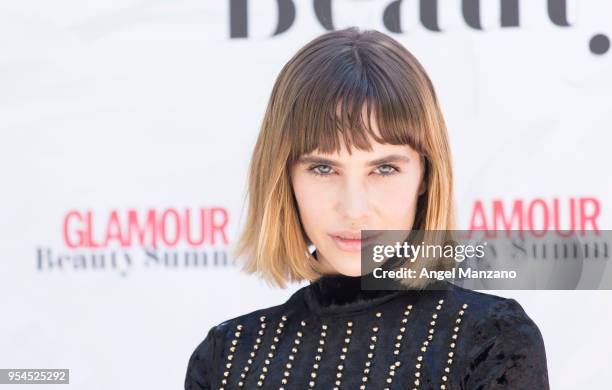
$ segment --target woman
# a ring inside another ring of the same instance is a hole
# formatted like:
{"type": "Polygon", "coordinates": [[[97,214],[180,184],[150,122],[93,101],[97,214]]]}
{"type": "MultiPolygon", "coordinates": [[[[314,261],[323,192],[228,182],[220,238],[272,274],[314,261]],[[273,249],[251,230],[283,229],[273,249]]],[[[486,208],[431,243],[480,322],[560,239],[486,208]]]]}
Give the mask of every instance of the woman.
{"type": "Polygon", "coordinates": [[[538,328],[515,300],[463,289],[444,281],[431,288],[429,280],[402,279],[403,290],[361,290],[360,230],[454,230],[451,158],[445,124],[432,84],[421,64],[401,44],[383,33],[352,28],[325,34],[305,45],[284,67],[275,82],[252,158],[249,175],[249,206],[247,220],[236,250],[236,257],[246,256],[245,271],[259,274],[271,283],[283,288],[287,282],[311,281],[282,304],[257,310],[213,326],[189,359],[185,382],[185,389],[479,389],[549,389],[544,344],[538,328]]]}

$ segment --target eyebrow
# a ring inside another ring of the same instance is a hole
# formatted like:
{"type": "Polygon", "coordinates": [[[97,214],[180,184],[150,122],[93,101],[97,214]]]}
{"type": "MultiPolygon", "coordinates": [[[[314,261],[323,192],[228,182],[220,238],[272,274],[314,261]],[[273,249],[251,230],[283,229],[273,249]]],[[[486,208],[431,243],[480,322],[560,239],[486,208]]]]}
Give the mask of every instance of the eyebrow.
{"type": "MultiPolygon", "coordinates": [[[[402,155],[396,154],[392,154],[387,156],[373,160],[367,163],[368,166],[374,166],[396,162],[403,162],[407,163],[411,161],[409,157],[402,155]]],[[[312,156],[302,156],[297,162],[302,164],[309,163],[314,163],[318,164],[338,166],[343,166],[340,162],[320,157],[312,156]]]]}

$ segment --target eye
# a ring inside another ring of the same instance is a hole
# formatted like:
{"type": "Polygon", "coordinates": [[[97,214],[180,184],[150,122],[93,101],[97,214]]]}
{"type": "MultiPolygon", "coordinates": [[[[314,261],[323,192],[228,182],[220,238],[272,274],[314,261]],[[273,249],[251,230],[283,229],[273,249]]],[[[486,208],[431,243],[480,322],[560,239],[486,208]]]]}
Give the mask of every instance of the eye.
{"type": "Polygon", "coordinates": [[[392,165],[388,164],[383,164],[385,165],[382,165],[377,168],[380,172],[379,175],[384,176],[389,176],[394,174],[398,172],[398,168],[392,165]]]}
{"type": "MultiPolygon", "coordinates": [[[[321,164],[319,165],[310,166],[309,171],[318,176],[329,176],[333,173],[333,169],[328,165],[321,164]]],[[[398,168],[389,164],[385,164],[380,166],[376,169],[379,173],[376,174],[383,177],[390,176],[395,174],[400,171],[398,168]]]]}
{"type": "Polygon", "coordinates": [[[330,166],[328,165],[315,165],[309,168],[309,170],[314,174],[320,176],[329,176],[331,170],[332,170],[330,166]],[[323,167],[323,169],[319,168],[323,167]]]}

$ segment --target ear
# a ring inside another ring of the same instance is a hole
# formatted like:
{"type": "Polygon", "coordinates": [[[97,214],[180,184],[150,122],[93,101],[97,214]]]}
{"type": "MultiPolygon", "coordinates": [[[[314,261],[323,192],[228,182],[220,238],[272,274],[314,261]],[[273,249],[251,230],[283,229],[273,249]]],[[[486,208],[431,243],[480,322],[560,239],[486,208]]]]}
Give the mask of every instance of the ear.
{"type": "Polygon", "coordinates": [[[418,196],[420,196],[424,194],[426,192],[427,188],[426,178],[424,176],[423,179],[421,181],[419,188],[418,196]]]}
{"type": "Polygon", "coordinates": [[[421,181],[419,186],[418,195],[419,196],[423,195],[427,190],[428,186],[427,180],[428,174],[428,169],[427,160],[425,156],[421,154],[421,163],[422,169],[423,175],[422,173],[421,181]]]}

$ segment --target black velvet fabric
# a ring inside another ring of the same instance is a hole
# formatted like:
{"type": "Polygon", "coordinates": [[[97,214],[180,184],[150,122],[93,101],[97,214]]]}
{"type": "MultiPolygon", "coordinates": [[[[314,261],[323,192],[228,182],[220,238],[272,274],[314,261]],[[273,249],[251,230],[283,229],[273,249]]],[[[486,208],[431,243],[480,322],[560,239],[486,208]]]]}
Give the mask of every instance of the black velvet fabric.
{"type": "Polygon", "coordinates": [[[327,275],[298,290],[283,304],[261,309],[227,320],[211,328],[204,339],[194,350],[189,360],[184,384],[186,390],[235,389],[340,389],[405,390],[416,389],[491,390],[498,389],[549,390],[545,349],[540,331],[517,301],[461,288],[446,282],[438,282],[438,290],[360,290],[360,278],[341,275],[327,275]]]}

